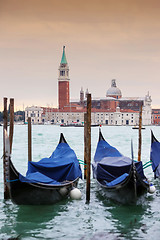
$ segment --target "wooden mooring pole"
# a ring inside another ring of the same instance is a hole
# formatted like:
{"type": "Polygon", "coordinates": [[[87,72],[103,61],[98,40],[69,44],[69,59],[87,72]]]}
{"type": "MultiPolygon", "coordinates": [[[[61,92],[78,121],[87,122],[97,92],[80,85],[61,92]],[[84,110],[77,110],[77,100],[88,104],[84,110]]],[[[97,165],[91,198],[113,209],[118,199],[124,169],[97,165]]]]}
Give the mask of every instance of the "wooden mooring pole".
{"type": "Polygon", "coordinates": [[[142,122],[142,106],[141,104],[139,115],[139,139],[138,154],[138,161],[141,161],[141,152],[142,138],[141,134],[142,122]]]}
{"type": "Polygon", "coordinates": [[[12,151],[13,136],[14,124],[14,100],[12,97],[10,100],[10,122],[9,135],[10,149],[10,155],[12,151]]]}
{"type": "Polygon", "coordinates": [[[32,142],[31,127],[31,117],[28,117],[28,161],[32,161],[32,142]]]}
{"type": "Polygon", "coordinates": [[[87,162],[87,158],[86,160],[87,152],[87,148],[86,150],[87,144],[86,145],[87,131],[87,113],[84,113],[84,179],[86,179],[87,171],[87,164],[86,166],[87,162]]]}
{"type": "Polygon", "coordinates": [[[86,203],[89,203],[90,201],[90,179],[91,171],[90,169],[91,165],[90,167],[91,161],[91,94],[88,94],[87,97],[87,110],[86,127],[87,125],[86,130],[86,158],[87,166],[86,164],[87,169],[86,176],[86,203]]]}
{"type": "Polygon", "coordinates": [[[7,165],[6,156],[5,152],[6,154],[5,138],[5,130],[7,131],[8,118],[7,105],[7,98],[4,98],[4,104],[3,119],[3,169],[4,185],[4,198],[5,200],[10,198],[9,193],[9,189],[7,185],[7,171],[6,173],[7,165]]]}

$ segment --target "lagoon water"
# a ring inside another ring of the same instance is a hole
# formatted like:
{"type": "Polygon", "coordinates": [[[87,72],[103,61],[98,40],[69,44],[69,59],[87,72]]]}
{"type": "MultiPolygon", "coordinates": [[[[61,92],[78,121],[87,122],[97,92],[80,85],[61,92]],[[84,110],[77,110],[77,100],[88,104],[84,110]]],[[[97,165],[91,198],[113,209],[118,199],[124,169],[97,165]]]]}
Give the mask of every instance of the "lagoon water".
{"type": "MultiPolygon", "coordinates": [[[[1,158],[0,171],[0,239],[7,239],[19,236],[19,239],[25,239],[29,240],[38,239],[68,239],[77,240],[135,239],[151,239],[156,240],[160,239],[160,182],[154,180],[151,167],[145,169],[146,176],[153,182],[156,187],[156,191],[154,195],[148,194],[135,205],[122,205],[109,200],[102,196],[97,187],[95,180],[91,178],[91,199],[90,204],[85,204],[85,182],[82,178],[79,182],[78,188],[82,191],[82,200],[74,200],[68,199],[54,205],[46,206],[18,206],[13,204],[10,200],[4,201],[3,196],[3,179],[2,160],[1,158]]],[[[57,145],[59,140],[60,133],[63,132],[68,143],[75,151],[79,159],[83,159],[84,145],[83,141],[84,137],[83,132],[83,128],[79,128],[73,127],[63,128],[59,126],[49,125],[34,125],[32,128],[32,153],[33,161],[37,161],[44,157],[49,157],[57,145]]],[[[134,158],[137,159],[138,145],[138,130],[134,130],[129,126],[118,127],[114,126],[102,126],[102,132],[105,138],[109,143],[117,148],[123,154],[129,157],[131,156],[131,139],[133,140],[134,150],[134,158]]],[[[18,171],[25,175],[27,168],[27,156],[28,152],[27,147],[27,126],[23,125],[16,125],[14,129],[13,149],[12,154],[12,160],[18,171]]],[[[147,127],[142,132],[142,160],[144,163],[149,161],[150,151],[150,128],[154,131],[155,136],[160,140],[160,127],[147,127]]],[[[93,127],[91,131],[92,135],[92,159],[93,159],[98,139],[98,127],[93,127]]],[[[2,127],[0,127],[1,143],[3,142],[2,127]]],[[[1,156],[3,155],[2,148],[2,143],[0,147],[1,156]]]]}

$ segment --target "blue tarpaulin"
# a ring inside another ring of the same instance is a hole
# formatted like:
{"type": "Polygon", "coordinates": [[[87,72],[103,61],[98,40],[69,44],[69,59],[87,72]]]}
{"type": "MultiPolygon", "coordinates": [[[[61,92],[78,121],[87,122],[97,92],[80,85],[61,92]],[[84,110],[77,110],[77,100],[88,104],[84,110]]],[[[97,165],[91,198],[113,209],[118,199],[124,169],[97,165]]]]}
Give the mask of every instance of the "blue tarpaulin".
{"type": "Polygon", "coordinates": [[[159,177],[160,175],[158,167],[159,167],[160,163],[160,142],[156,141],[155,141],[151,144],[151,148],[150,159],[152,162],[152,168],[155,173],[155,177],[159,177]]]}
{"type": "Polygon", "coordinates": [[[109,186],[114,186],[120,183],[126,179],[129,175],[130,174],[125,173],[123,174],[114,180],[108,183],[109,182],[105,181],[106,185],[109,186]]]}
{"type": "Polygon", "coordinates": [[[100,140],[98,143],[96,151],[94,158],[94,161],[97,162],[104,158],[105,157],[121,157],[122,155],[118,150],[110,145],[105,141],[104,140],[100,140]]]}
{"type": "MultiPolygon", "coordinates": [[[[127,177],[130,171],[132,163],[131,159],[122,155],[118,150],[110,145],[105,141],[103,137],[99,140],[97,147],[94,159],[94,162],[92,166],[93,168],[93,174],[94,178],[97,178],[97,180],[102,181],[106,181],[108,186],[110,186],[108,184],[112,182],[112,186],[118,184],[118,183],[120,179],[121,182],[122,178],[121,176],[126,177],[122,179],[124,180],[127,177]],[[117,182],[116,179],[119,178],[117,182]]],[[[142,162],[135,162],[136,169],[139,174],[140,174],[142,178],[145,178],[143,170],[142,162]]]]}
{"type": "Polygon", "coordinates": [[[28,170],[25,178],[24,176],[20,175],[20,180],[24,182],[38,182],[50,184],[59,184],[65,181],[72,181],[79,177],[82,177],[82,173],[80,167],[79,162],[75,153],[69,146],[66,142],[62,142],[60,143],[59,143],[55,150],[49,158],[44,158],[42,159],[38,162],[28,162],[28,170]]]}

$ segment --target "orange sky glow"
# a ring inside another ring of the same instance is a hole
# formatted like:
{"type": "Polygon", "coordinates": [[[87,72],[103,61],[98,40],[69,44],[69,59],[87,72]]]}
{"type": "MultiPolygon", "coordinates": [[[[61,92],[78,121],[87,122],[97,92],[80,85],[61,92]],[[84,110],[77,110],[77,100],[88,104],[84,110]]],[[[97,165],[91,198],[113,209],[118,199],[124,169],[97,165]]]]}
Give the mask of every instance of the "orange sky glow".
{"type": "Polygon", "coordinates": [[[49,106],[57,106],[57,87],[58,69],[61,58],[63,45],[66,45],[66,54],[70,70],[70,94],[72,99],[78,99],[80,88],[84,89],[88,88],[93,97],[105,97],[107,91],[113,78],[117,80],[117,86],[121,89],[123,97],[132,97],[145,96],[149,90],[152,100],[152,107],[160,107],[160,96],[159,92],[160,86],[160,43],[160,0],[94,0],[82,1],[70,0],[66,1],[48,0],[0,0],[0,77],[1,81],[0,96],[0,108],[2,108],[3,102],[3,97],[14,98],[17,109],[32,105],[49,106]]]}

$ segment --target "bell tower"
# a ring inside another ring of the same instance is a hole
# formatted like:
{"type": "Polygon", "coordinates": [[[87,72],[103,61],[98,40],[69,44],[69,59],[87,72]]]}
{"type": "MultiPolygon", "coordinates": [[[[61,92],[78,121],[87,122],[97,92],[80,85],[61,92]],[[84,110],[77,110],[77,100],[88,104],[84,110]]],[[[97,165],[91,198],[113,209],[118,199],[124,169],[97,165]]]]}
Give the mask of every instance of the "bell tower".
{"type": "Polygon", "coordinates": [[[66,57],[65,50],[65,46],[63,46],[63,52],[61,62],[59,68],[58,86],[58,95],[59,105],[59,109],[63,109],[65,106],[69,106],[69,75],[69,69],[66,57]]]}

